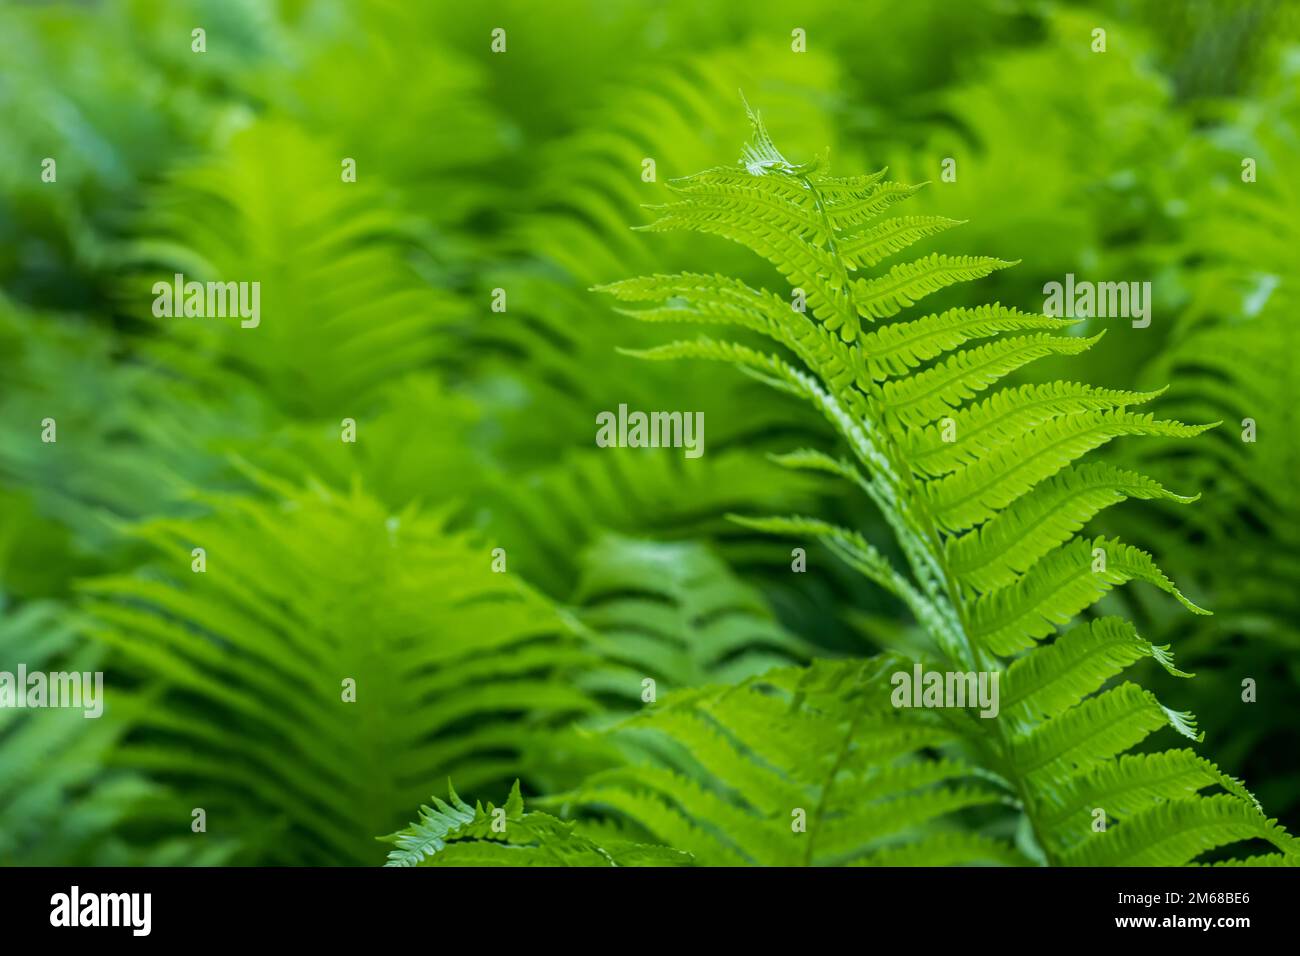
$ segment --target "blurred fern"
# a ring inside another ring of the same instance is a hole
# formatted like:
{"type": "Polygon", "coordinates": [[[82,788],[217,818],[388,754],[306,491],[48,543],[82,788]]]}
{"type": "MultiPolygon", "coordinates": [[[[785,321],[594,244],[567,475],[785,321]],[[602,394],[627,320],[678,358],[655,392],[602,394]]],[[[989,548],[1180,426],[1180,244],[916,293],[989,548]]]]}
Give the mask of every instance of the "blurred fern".
{"type": "MultiPolygon", "coordinates": [[[[141,846],[130,841],[125,826],[157,819],[167,802],[164,788],[138,774],[110,767],[121,737],[130,726],[130,714],[109,712],[124,710],[117,701],[100,699],[104,713],[89,720],[81,709],[0,709],[0,865],[212,865],[227,862],[237,848],[234,840],[216,838],[203,844],[187,839],[189,829],[163,827],[164,836],[141,846]]],[[[19,606],[0,604],[0,670],[12,674],[23,664],[30,673],[43,670],[84,673],[103,670],[104,649],[86,644],[77,618],[53,602],[33,602],[19,606]]]]}
{"type": "Polygon", "coordinates": [[[260,320],[256,329],[244,329],[236,319],[165,320],[164,335],[147,345],[162,363],[194,380],[234,390],[239,379],[253,382],[281,412],[295,417],[336,419],[367,405],[394,376],[429,365],[438,352],[437,330],[460,312],[455,300],[428,285],[414,267],[421,242],[411,222],[385,201],[382,188],[369,179],[343,183],[339,156],[290,122],[258,121],[234,134],[225,155],[174,169],[151,202],[141,227],[147,238],[135,240],[121,253],[134,278],[122,291],[135,314],[150,314],[153,281],[171,282],[174,272],[194,281],[260,282],[260,320]]]}
{"type": "Polygon", "coordinates": [[[1296,224],[1300,190],[1282,171],[1300,158],[1300,109],[1295,92],[1296,63],[1283,67],[1275,87],[1260,92],[1265,109],[1226,110],[1190,174],[1213,177],[1197,191],[1189,212],[1189,234],[1178,251],[1193,267],[1187,309],[1148,374],[1174,384],[1162,401],[1175,414],[1218,418],[1226,422],[1194,457],[1166,444],[1151,443],[1134,460],[1182,483],[1207,488],[1206,502],[1189,521],[1169,522],[1150,515],[1148,533],[1180,558],[1181,572],[1214,597],[1216,617],[1194,628],[1154,619],[1186,647],[1185,658],[1207,671],[1205,724],[1225,734],[1224,753],[1233,768],[1250,769],[1262,795],[1294,819],[1300,803],[1300,774],[1275,756],[1298,746],[1293,712],[1300,675],[1294,656],[1300,647],[1300,608],[1293,583],[1300,572],[1300,500],[1293,481],[1300,465],[1293,436],[1300,430],[1300,382],[1293,359],[1300,347],[1292,317],[1300,300],[1294,280],[1300,237],[1296,224]],[[1242,182],[1242,155],[1258,162],[1258,182],[1242,182]],[[1258,685],[1255,701],[1243,701],[1243,681],[1248,678],[1258,685]]]}
{"type": "MultiPolygon", "coordinates": [[[[82,317],[26,311],[0,297],[0,374],[5,384],[0,396],[0,481],[23,492],[36,514],[65,531],[67,562],[86,570],[123,557],[117,524],[154,514],[193,510],[185,499],[194,483],[223,479],[223,465],[208,456],[214,444],[250,432],[258,420],[256,405],[245,396],[208,395],[148,362],[122,363],[122,350],[112,334],[82,317]],[[45,419],[53,419],[56,442],[42,441],[45,419]],[[66,388],[66,377],[74,377],[78,387],[66,388]]],[[[45,571],[67,578],[67,567],[56,561],[45,571]]],[[[44,546],[54,545],[58,537],[47,531],[44,546]]]]}
{"type": "Polygon", "coordinates": [[[728,566],[706,548],[695,542],[668,543],[636,540],[608,534],[595,542],[583,557],[583,572],[576,595],[583,622],[601,635],[606,665],[584,677],[584,687],[607,689],[633,701],[643,700],[644,680],[654,680],[656,693],[718,682],[729,683],[760,674],[775,666],[806,659],[812,649],[778,623],[761,594],[735,577],[728,566]]]}
{"type": "Polygon", "coordinates": [[[152,522],[137,532],[158,554],[145,573],[104,577],[86,583],[87,607],[98,623],[94,635],[118,652],[118,668],[158,694],[156,705],[144,709],[120,759],[174,785],[184,807],[204,806],[212,833],[234,836],[257,832],[262,820],[282,821],[286,835],[250,851],[262,863],[364,863],[371,857],[370,835],[390,830],[423,793],[427,781],[452,775],[474,790],[522,775],[550,787],[584,759],[582,745],[565,735],[565,724],[596,706],[572,676],[592,660],[577,631],[556,609],[509,574],[492,574],[490,551],[446,530],[444,516],[410,508],[394,515],[358,489],[348,494],[272,485],[273,501],[211,498],[212,517],[152,522]],[[192,573],[191,549],[206,548],[206,573],[192,573]],[[355,701],[345,701],[345,680],[355,681],[355,701]]]}

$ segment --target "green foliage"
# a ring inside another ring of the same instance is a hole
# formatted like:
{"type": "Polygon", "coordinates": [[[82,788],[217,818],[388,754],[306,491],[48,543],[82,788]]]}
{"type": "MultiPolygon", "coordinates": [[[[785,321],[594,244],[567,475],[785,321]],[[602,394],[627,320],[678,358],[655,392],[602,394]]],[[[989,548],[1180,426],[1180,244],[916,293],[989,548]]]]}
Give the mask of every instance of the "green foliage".
{"type": "MultiPolygon", "coordinates": [[[[67,530],[67,562],[100,560],[121,541],[115,523],[185,507],[182,500],[194,482],[217,479],[221,467],[203,457],[205,444],[215,432],[229,433],[234,415],[227,402],[201,403],[198,392],[143,363],[123,368],[113,337],[84,319],[31,313],[0,298],[0,372],[7,386],[0,400],[0,478],[27,493],[35,512],[67,530]],[[42,421],[54,419],[57,442],[42,442],[42,421]],[[74,376],[78,388],[64,388],[64,376],[74,376]]],[[[52,529],[45,532],[43,545],[49,549],[58,540],[52,529]]]]}
{"type": "MultiPolygon", "coordinates": [[[[239,321],[164,322],[169,336],[150,347],[167,365],[199,381],[210,381],[224,371],[249,378],[285,413],[300,416],[368,407],[377,390],[396,376],[427,365],[436,352],[435,330],[457,309],[422,281],[406,254],[417,237],[371,180],[344,186],[333,151],[285,122],[259,122],[234,133],[221,159],[174,170],[152,203],[143,230],[148,236],[123,253],[131,265],[164,267],[132,278],[131,288],[141,291],[136,311],[147,314],[152,307],[155,281],[170,283],[176,272],[198,281],[260,281],[260,314],[275,317],[263,327],[243,328],[239,321]],[[332,178],[301,178],[296,172],[301,163],[332,170],[332,178]],[[256,333],[257,349],[245,348],[247,336],[256,333]]],[[[234,388],[228,378],[216,378],[221,387],[234,388]]]]}
{"type": "MultiPolygon", "coordinates": [[[[762,456],[778,436],[819,434],[822,423],[798,407],[775,401],[753,382],[682,379],[672,368],[651,369],[615,351],[630,344],[627,333],[584,289],[662,260],[662,245],[624,225],[642,202],[665,198],[670,171],[695,168],[711,150],[697,131],[719,136],[742,125],[729,105],[738,84],[763,90],[772,100],[789,105],[787,131],[801,141],[824,142],[834,131],[824,113],[799,106],[835,89],[835,64],[819,55],[790,60],[771,39],[722,47],[703,56],[682,58],[675,69],[628,76],[601,87],[583,123],[564,135],[550,136],[529,160],[525,183],[505,213],[497,268],[479,278],[473,293],[481,308],[494,288],[509,292],[508,310],[470,327],[477,378],[474,397],[492,424],[488,439],[494,457],[507,465],[492,481],[491,528],[526,549],[530,574],[552,594],[567,595],[577,580],[575,559],[603,528],[635,535],[720,538],[725,557],[744,560],[744,545],[722,517],[736,508],[800,507],[809,502],[810,483],[771,466],[762,456]],[[709,423],[709,453],[689,462],[592,446],[593,410],[646,407],[670,390],[676,407],[698,409],[709,423]],[[645,181],[644,160],[654,160],[654,176],[645,181]]],[[[672,256],[681,263],[706,253],[707,246],[685,242],[672,256]]]]}
{"type": "MultiPolygon", "coordinates": [[[[622,281],[602,288],[623,301],[657,303],[648,316],[739,327],[775,341],[780,354],[703,337],[644,352],[649,357],[723,360],[811,403],[823,413],[856,460],[852,464],[809,451],[785,458],[784,465],[838,472],[864,491],[889,523],[909,566],[905,574],[856,532],[804,518],[750,520],[752,527],[818,537],[910,607],[932,637],[943,672],[1005,672],[1008,705],[988,725],[963,716],[951,721],[985,772],[999,781],[1022,822],[1022,850],[1037,860],[1062,864],[1187,863],[1224,845],[1258,837],[1293,855],[1296,844],[1235,781],[1205,767],[1195,786],[1164,787],[1152,759],[1123,761],[1122,756],[1162,727],[1198,740],[1191,716],[1170,710],[1135,683],[1107,684],[1138,657],[1153,656],[1175,674],[1167,649],[1150,646],[1127,622],[1103,617],[1058,633],[1113,586],[1133,580],[1148,581],[1200,614],[1144,552],[1118,540],[1075,534],[1085,519],[1136,490],[1144,498],[1162,493],[1149,479],[1074,464],[1080,457],[1122,434],[1190,437],[1204,430],[1123,410],[1148,396],[1056,383],[1036,389],[1005,389],[973,402],[1015,369],[1047,355],[1081,353],[1096,340],[1023,333],[1020,317],[1001,309],[953,312],[894,322],[885,341],[921,342],[916,351],[904,346],[895,365],[870,368],[867,358],[878,323],[945,285],[979,277],[1007,264],[999,260],[931,254],[873,279],[850,277],[859,265],[840,250],[861,244],[863,234],[896,236],[895,252],[916,240],[907,219],[878,217],[914,190],[882,176],[833,177],[822,160],[796,165],[781,154],[753,112],[754,135],[737,169],[713,169],[673,184],[682,198],[662,209],[652,228],[686,228],[726,236],[758,252],[807,295],[807,314],[778,297],[719,276],[679,275],[622,281]],[[949,554],[992,551],[967,563],[975,569],[995,559],[1003,527],[1033,538],[996,576],[972,579],[951,569],[949,554]],[[953,448],[946,461],[919,468],[909,452],[941,428],[953,448]],[[1111,823],[1097,832],[1076,817],[1097,807],[1111,823]],[[1203,798],[1197,792],[1213,783],[1227,792],[1203,798]],[[956,331],[945,341],[928,336],[935,327],[956,331]]],[[[723,767],[705,765],[713,791],[661,769],[613,771],[603,777],[621,782],[614,797],[595,787],[579,799],[623,811],[661,837],[708,829],[736,842],[740,862],[789,860],[788,851],[763,847],[778,816],[809,794],[741,779],[759,761],[806,782],[821,780],[808,835],[835,833],[850,808],[836,804],[835,788],[844,778],[857,796],[851,769],[878,736],[859,728],[852,708],[823,705],[817,715],[835,734],[806,734],[806,751],[771,753],[764,734],[780,740],[778,713],[793,726],[805,696],[788,685],[789,704],[769,695],[723,693],[687,720],[676,707],[654,714],[692,755],[721,751],[723,767]],[[723,816],[717,790],[750,802],[751,819],[723,816]],[[650,810],[638,809],[639,788],[656,787],[681,809],[652,798],[650,810]],[[735,698],[746,701],[737,711],[718,708],[735,698]],[[755,810],[764,826],[747,834],[755,810]]],[[[885,809],[935,806],[915,824],[978,801],[968,791],[939,789],[922,796],[886,789],[885,809]]],[[[847,844],[809,839],[802,859],[818,863],[813,847],[854,860],[870,852],[872,839],[895,831],[858,821],[847,844]]],[[[895,764],[867,760],[861,770],[888,775],[895,764]]],[[[867,715],[887,714],[878,689],[867,715]]]]}
{"type": "Polygon", "coordinates": [[[422,805],[419,820],[383,839],[397,846],[389,855],[387,866],[669,866],[690,864],[688,855],[665,847],[632,844],[622,841],[598,843],[575,831],[575,825],[543,813],[526,811],[517,780],[505,804],[499,809],[492,804],[469,806],[450,788],[449,803],[434,796],[435,809],[422,805]]]}
{"type": "Polygon", "coordinates": [[[1278,764],[1272,754],[1292,751],[1298,742],[1290,707],[1300,675],[1295,656],[1300,644],[1300,610],[1292,584],[1300,570],[1300,504],[1294,477],[1300,468],[1294,437],[1300,425],[1300,383],[1293,358],[1299,345],[1292,317],[1299,302],[1294,277],[1300,233],[1294,224],[1300,193],[1291,177],[1276,174],[1300,157],[1300,119],[1291,64],[1264,97],[1264,111],[1243,110],[1233,133],[1205,146],[1210,164],[1223,171],[1198,195],[1192,211],[1193,230],[1178,253],[1195,264],[1187,313],[1147,372],[1173,384],[1162,404],[1175,413],[1223,420],[1198,455],[1189,456],[1162,442],[1143,450],[1137,462],[1183,485],[1205,488],[1204,502],[1188,522],[1152,521],[1148,533],[1179,559],[1178,573],[1212,598],[1217,615],[1194,629],[1153,622],[1187,649],[1183,656],[1202,671],[1207,698],[1228,703],[1205,713],[1207,731],[1221,735],[1236,767],[1250,772],[1267,804],[1292,811],[1300,804],[1300,776],[1278,764]],[[1258,162],[1258,182],[1242,181],[1242,155],[1258,162]],[[1250,702],[1244,701],[1246,679],[1258,685],[1250,702]]]}
{"type": "Polygon", "coordinates": [[[431,779],[453,774],[478,788],[528,773],[545,786],[583,751],[563,730],[568,719],[594,710],[594,700],[575,686],[573,674],[591,661],[576,630],[550,603],[509,575],[491,573],[488,552],[446,528],[444,515],[411,509],[392,514],[358,489],[344,496],[323,489],[272,486],[273,500],[210,499],[211,516],[149,523],[137,531],[158,555],[144,573],[99,578],[85,584],[99,639],[113,648],[157,702],[143,709],[121,760],[170,781],[225,834],[256,833],[254,821],[272,819],[289,828],[258,859],[279,863],[367,862],[371,836],[394,826],[431,779]],[[192,572],[191,548],[205,548],[206,571],[192,572]]]}
{"type": "Polygon", "coordinates": [[[620,733],[651,734],[667,746],[662,759],[601,772],[573,791],[549,799],[546,804],[612,812],[642,828],[648,837],[688,851],[703,865],[898,865],[976,862],[1023,863],[1025,858],[1006,842],[963,830],[957,823],[963,810],[1000,804],[1010,799],[981,768],[956,757],[926,755],[960,736],[936,711],[893,708],[888,687],[890,669],[909,665],[894,657],[838,663],[818,662],[807,669],[779,669],[737,684],[682,692],[630,719],[620,733]]]}
{"type": "MultiPolygon", "coordinates": [[[[158,818],[166,802],[164,788],[138,774],[118,769],[104,775],[100,767],[110,760],[128,723],[86,718],[84,709],[23,710],[5,707],[0,714],[0,861],[0,865],[58,865],[73,862],[83,865],[214,865],[228,862],[236,848],[234,841],[219,838],[200,844],[175,836],[144,847],[132,844],[121,831],[123,824],[158,818]]],[[[0,670],[13,675],[21,664],[32,673],[58,664],[59,670],[89,675],[104,667],[103,649],[85,644],[80,624],[54,603],[32,602],[15,611],[0,607],[0,670]]],[[[109,706],[101,692],[98,704],[109,706]]]]}
{"type": "Polygon", "coordinates": [[[576,599],[583,605],[582,621],[601,635],[609,667],[587,679],[588,686],[603,685],[635,699],[642,697],[644,679],[654,679],[657,693],[716,682],[731,683],[808,656],[810,647],[779,624],[759,592],[735,578],[726,564],[699,544],[638,541],[610,535],[598,540],[586,553],[576,599]]]}
{"type": "Polygon", "coordinates": [[[815,500],[816,483],[807,476],[793,474],[746,450],[712,452],[693,460],[672,456],[646,454],[642,449],[608,449],[597,455],[588,450],[576,451],[556,465],[537,472],[525,484],[507,475],[491,476],[487,488],[492,504],[489,526],[503,540],[511,540],[532,580],[552,594],[570,595],[581,573],[581,557],[602,529],[630,535],[639,533],[680,540],[720,539],[718,548],[734,560],[745,558],[745,542],[730,543],[737,535],[735,526],[725,519],[728,512],[779,507],[809,507],[815,500]]]}
{"type": "Polygon", "coordinates": [[[911,864],[1294,863],[1295,847],[1236,779],[1296,830],[1297,666],[1294,313],[1298,145],[1295,13],[1287,3],[972,2],[806,1],[792,24],[787,2],[652,5],[630,0],[414,4],[401,0],[125,0],[119,3],[0,5],[0,666],[104,670],[106,714],[0,711],[0,863],[378,863],[374,835],[392,831],[448,776],[461,788],[408,829],[421,862],[911,864]],[[1044,282],[1072,271],[1080,279],[1152,279],[1154,323],[1144,330],[1035,314],[1044,282]],[[703,412],[708,453],[595,447],[592,415],[624,405],[703,412]],[[928,669],[1000,671],[1001,713],[892,707],[889,677],[920,662],[928,669]],[[153,282],[188,279],[261,282],[261,324],[152,314],[153,282]],[[735,165],[692,176],[745,135],[738,87],[774,121],[735,165]],[[608,284],[643,322],[624,323],[588,288],[608,284]],[[739,377],[637,355],[738,363],[739,377]],[[887,161],[893,175],[835,176],[887,161]],[[488,48],[496,27],[509,31],[508,55],[488,48]],[[189,830],[194,807],[208,810],[208,833],[189,830]],[[1258,182],[1241,181],[1242,157],[1258,160],[1258,182]],[[1089,49],[1095,26],[1109,32],[1104,56],[1089,49]],[[190,51],[194,26],[207,28],[207,52],[190,51]]]}

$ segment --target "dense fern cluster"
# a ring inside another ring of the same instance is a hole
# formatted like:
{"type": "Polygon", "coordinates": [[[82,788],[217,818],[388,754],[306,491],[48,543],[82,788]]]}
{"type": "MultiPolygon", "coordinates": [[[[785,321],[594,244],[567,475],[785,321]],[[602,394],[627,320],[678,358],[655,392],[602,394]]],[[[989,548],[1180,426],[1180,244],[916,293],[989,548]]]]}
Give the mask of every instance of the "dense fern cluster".
{"type": "Polygon", "coordinates": [[[1296,187],[1295,18],[1271,0],[1177,12],[1080,4],[871,0],[790,4],[649,5],[630,0],[413,4],[396,0],[135,0],[121,4],[0,4],[0,669],[103,670],[105,713],[0,708],[0,864],[389,864],[398,865],[1073,865],[1297,862],[1297,821],[1295,588],[1300,520],[1294,485],[1296,187]],[[1039,287],[1065,270],[1096,278],[1153,278],[1155,322],[1142,332],[1039,314],[1039,287]],[[593,415],[622,406],[702,413],[709,449],[701,458],[593,443],[593,415]],[[198,282],[259,282],[260,325],[154,313],[151,288],[179,273],[198,282]],[[998,706],[900,706],[899,675],[998,675],[998,706]],[[762,104],[782,147],[735,104],[738,86],[762,104]],[[1111,42],[1102,56],[1088,42],[1101,14],[1111,42]],[[708,169],[748,135],[739,163],[708,169]],[[1242,157],[1258,161],[1258,182],[1240,179],[1242,157]]]}

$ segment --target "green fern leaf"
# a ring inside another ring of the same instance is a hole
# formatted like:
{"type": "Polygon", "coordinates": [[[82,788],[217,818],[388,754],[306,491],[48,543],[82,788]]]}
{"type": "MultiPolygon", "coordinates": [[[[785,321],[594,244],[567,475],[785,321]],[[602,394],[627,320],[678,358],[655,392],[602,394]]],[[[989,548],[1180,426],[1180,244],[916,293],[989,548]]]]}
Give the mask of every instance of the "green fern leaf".
{"type": "Polygon", "coordinates": [[[785,347],[804,368],[778,356],[708,341],[652,354],[726,359],[815,407],[835,429],[852,458],[806,449],[773,459],[788,468],[837,475],[865,494],[892,530],[907,567],[897,568],[859,532],[812,517],[736,518],[746,528],[821,541],[864,577],[903,599],[942,656],[922,663],[887,657],[778,671],[736,686],[674,695],[615,733],[653,731],[666,740],[651,760],[665,771],[613,772],[600,784],[555,798],[587,812],[613,814],[710,862],[898,863],[1011,861],[1016,853],[979,824],[1016,814],[1030,857],[1047,863],[1186,863],[1227,844],[1264,841],[1282,852],[1248,855],[1243,862],[1265,865],[1294,860],[1293,839],[1264,816],[1246,788],[1189,751],[1127,755],[1153,733],[1198,737],[1193,717],[1167,707],[1135,683],[1108,686],[1123,670],[1149,657],[1178,677],[1168,646],[1152,644],[1121,618],[1074,623],[1079,615],[1116,585],[1144,580],[1202,615],[1144,551],[1108,537],[1076,537],[1098,512],[1128,497],[1190,502],[1136,471],[1081,459],[1120,435],[1190,438],[1206,429],[1128,410],[1159,395],[1064,382],[1000,387],[1001,381],[1042,357],[1079,355],[1098,340],[1055,335],[1069,323],[996,305],[887,322],[926,294],[1012,264],[1001,259],[931,255],[870,279],[849,274],[949,225],[945,220],[870,220],[915,190],[875,175],[845,180],[832,177],[823,158],[800,167],[780,154],[756,122],[756,143],[739,169],[684,180],[669,217],[657,223],[725,235],[761,253],[808,296],[811,316],[787,307],[785,297],[716,277],[655,277],[607,286],[619,299],[648,303],[650,322],[685,313],[693,321],[742,326],[785,347]],[[1006,676],[1002,712],[897,707],[880,686],[891,672],[907,676],[914,663],[952,673],[1006,676]],[[790,845],[783,814],[805,812],[809,838],[800,850],[790,845]],[[1090,827],[1097,808],[1113,816],[1105,831],[1090,827]],[[844,800],[847,791],[882,798],[865,803],[844,800]]]}
{"type": "Polygon", "coordinates": [[[969,585],[980,590],[991,590],[1008,586],[1055,547],[1067,541],[1096,513],[1129,497],[1149,499],[1161,498],[1182,503],[1194,502],[1199,496],[1180,496],[1168,491],[1152,479],[1098,461],[1068,468],[1039,485],[974,530],[947,539],[946,550],[950,569],[969,585]]]}

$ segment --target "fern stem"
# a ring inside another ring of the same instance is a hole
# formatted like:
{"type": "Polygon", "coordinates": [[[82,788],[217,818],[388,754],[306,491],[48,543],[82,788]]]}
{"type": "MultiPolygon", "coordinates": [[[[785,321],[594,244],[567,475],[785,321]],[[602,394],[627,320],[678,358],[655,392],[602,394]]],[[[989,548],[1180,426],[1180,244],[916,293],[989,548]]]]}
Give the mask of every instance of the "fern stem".
{"type": "Polygon", "coordinates": [[[865,694],[844,736],[833,764],[822,787],[813,816],[814,824],[809,827],[807,844],[804,856],[804,866],[813,866],[816,835],[831,791],[847,757],[857,733],[861,719],[867,709],[865,694]]]}
{"type": "MultiPolygon", "coordinates": [[[[904,485],[899,489],[904,495],[910,515],[918,519],[921,525],[917,530],[936,569],[950,609],[956,620],[964,661],[950,662],[964,669],[991,671],[1000,663],[995,656],[985,654],[972,639],[966,604],[957,581],[949,568],[943,539],[933,515],[917,486],[915,475],[882,413],[878,430],[884,437],[884,447],[880,449],[904,485]]],[[[994,716],[993,720],[999,761],[1004,777],[1012,783],[1036,842],[1048,865],[1055,865],[1054,856],[1040,826],[1036,804],[1024,777],[1016,771],[1010,742],[1001,721],[994,716]]],[[[828,252],[839,268],[845,292],[849,290],[848,271],[835,242],[833,229],[820,192],[807,176],[799,176],[800,180],[811,193],[826,230],[828,252]]],[[[857,728],[860,712],[855,717],[819,802],[819,811],[847,752],[848,744],[857,728]]],[[[869,408],[874,404],[878,410],[883,396],[873,382],[870,392],[864,392],[869,408]]],[[[913,572],[923,583],[927,578],[908,552],[913,572]]],[[[811,863],[814,842],[810,839],[805,861],[811,863]]]]}

